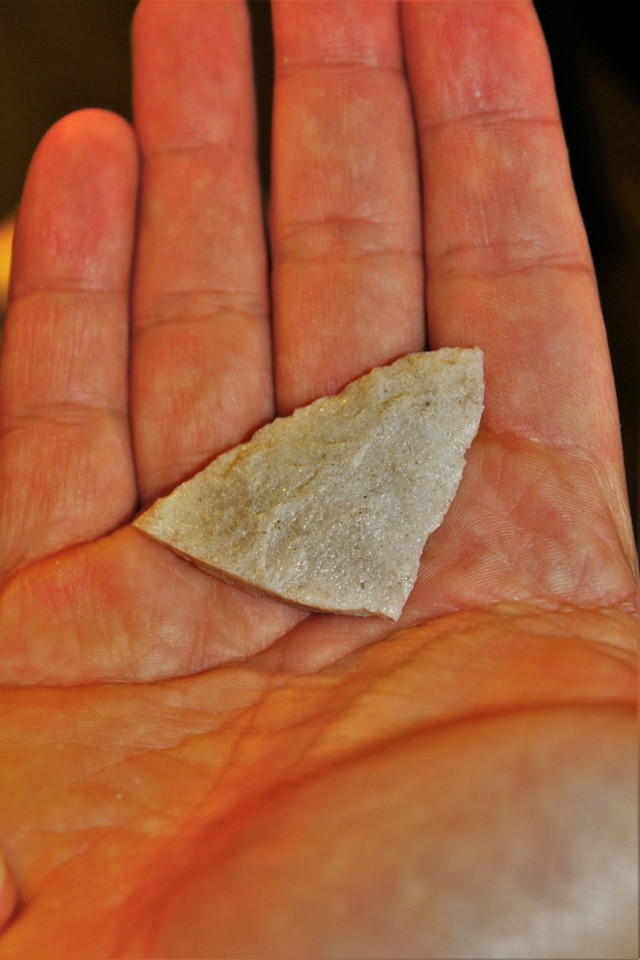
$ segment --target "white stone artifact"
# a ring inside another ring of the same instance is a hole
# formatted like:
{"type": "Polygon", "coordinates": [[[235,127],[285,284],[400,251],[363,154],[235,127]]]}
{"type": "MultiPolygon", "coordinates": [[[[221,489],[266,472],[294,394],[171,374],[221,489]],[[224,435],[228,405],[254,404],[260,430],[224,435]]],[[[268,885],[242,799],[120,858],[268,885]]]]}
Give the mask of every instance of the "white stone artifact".
{"type": "Polygon", "coordinates": [[[209,572],[231,582],[308,609],[363,616],[372,614],[398,619],[415,581],[422,551],[428,536],[440,525],[458,488],[464,465],[464,455],[477,432],[483,406],[484,387],[481,349],[446,348],[432,352],[410,354],[385,367],[379,367],[347,386],[340,394],[320,399],[258,430],[250,441],[230,449],[135,519],[134,526],[209,572]]]}

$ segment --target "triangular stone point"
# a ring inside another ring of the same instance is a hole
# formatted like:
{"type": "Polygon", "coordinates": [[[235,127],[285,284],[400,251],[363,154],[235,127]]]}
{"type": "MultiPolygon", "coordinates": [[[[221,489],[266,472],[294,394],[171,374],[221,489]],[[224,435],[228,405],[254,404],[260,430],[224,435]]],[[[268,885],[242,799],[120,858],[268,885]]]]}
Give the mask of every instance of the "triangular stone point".
{"type": "Polygon", "coordinates": [[[245,587],[311,610],[364,616],[372,614],[397,620],[416,579],[422,550],[429,535],[441,524],[459,485],[466,451],[477,432],[482,411],[484,387],[481,350],[445,347],[437,351],[406,355],[388,366],[376,368],[334,396],[322,398],[258,430],[249,441],[226,452],[135,519],[134,526],[206,570],[245,587]]]}

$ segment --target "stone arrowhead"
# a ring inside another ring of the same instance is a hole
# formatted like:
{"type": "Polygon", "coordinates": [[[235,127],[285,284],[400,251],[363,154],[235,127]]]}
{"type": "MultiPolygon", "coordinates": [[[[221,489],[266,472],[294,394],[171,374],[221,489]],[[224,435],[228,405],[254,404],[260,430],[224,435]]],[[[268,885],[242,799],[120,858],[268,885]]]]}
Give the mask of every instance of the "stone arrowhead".
{"type": "Polygon", "coordinates": [[[483,403],[482,351],[447,348],[432,352],[410,354],[353,382],[336,396],[322,398],[258,430],[250,441],[223,453],[208,466],[147,509],[134,522],[137,528],[221,578],[309,609],[356,615],[376,614],[397,620],[414,583],[426,539],[441,523],[456,492],[464,466],[464,455],[478,429],[483,403]]]}

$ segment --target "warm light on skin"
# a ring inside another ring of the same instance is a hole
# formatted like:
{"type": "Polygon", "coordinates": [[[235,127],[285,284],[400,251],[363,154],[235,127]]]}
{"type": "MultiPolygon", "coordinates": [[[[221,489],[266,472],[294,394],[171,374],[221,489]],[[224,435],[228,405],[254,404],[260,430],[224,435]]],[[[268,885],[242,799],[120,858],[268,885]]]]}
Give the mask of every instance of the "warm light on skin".
{"type": "Polygon", "coordinates": [[[4,309],[7,301],[11,259],[11,255],[15,218],[15,214],[11,214],[0,223],[0,309],[4,309]]]}
{"type": "Polygon", "coordinates": [[[546,49],[531,3],[276,3],[272,4],[275,63],[270,249],[265,245],[251,71],[251,26],[243,3],[150,2],[140,2],[133,29],[135,129],[108,111],[84,110],[60,120],[41,141],[28,171],[20,205],[0,363],[0,847],[16,889],[0,886],[0,958],[248,957],[637,959],[636,569],[625,489],[616,398],[594,276],[573,190],[546,49]],[[131,527],[135,512],[267,421],[407,351],[478,342],[486,358],[485,414],[451,510],[431,539],[401,621],[310,615],[213,578],[131,527]]]}

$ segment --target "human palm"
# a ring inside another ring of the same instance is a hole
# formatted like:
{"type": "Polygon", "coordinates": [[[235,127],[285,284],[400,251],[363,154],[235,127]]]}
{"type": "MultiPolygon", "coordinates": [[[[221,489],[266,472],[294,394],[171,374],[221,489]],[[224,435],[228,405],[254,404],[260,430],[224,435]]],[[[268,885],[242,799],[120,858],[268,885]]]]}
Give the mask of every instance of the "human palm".
{"type": "Polygon", "coordinates": [[[397,11],[393,3],[274,5],[276,51],[269,285],[257,172],[247,22],[240,4],[141,3],[134,31],[135,136],[119,119],[94,111],[68,117],[48,133],[33,162],[20,211],[1,372],[0,522],[2,691],[0,838],[22,904],[0,940],[0,956],[359,956],[632,956],[633,863],[626,830],[632,818],[633,552],[626,509],[613,386],[588,252],[572,190],[543,41],[527,5],[422,3],[397,11]],[[430,347],[479,344],[485,353],[486,409],[454,505],[425,550],[419,578],[400,623],[304,613],[213,579],[126,525],[135,510],[271,419],[427,342],[430,347]]]}

